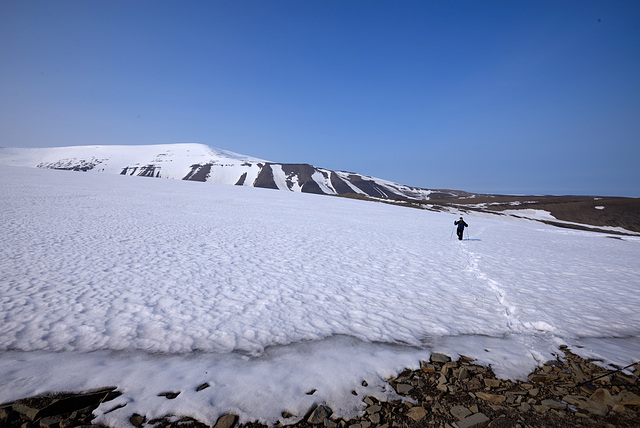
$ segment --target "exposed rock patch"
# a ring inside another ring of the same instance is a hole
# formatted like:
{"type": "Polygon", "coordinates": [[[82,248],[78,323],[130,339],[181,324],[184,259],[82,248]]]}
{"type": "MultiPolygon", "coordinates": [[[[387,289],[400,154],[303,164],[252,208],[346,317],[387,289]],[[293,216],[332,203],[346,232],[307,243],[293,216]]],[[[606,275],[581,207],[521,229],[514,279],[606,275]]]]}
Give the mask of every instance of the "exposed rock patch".
{"type": "MultiPolygon", "coordinates": [[[[328,406],[320,404],[309,410],[308,414],[297,422],[285,425],[297,428],[409,428],[430,426],[448,428],[494,427],[640,427],[640,364],[630,367],[630,374],[609,371],[564,349],[557,359],[546,363],[531,374],[526,382],[497,379],[490,368],[474,364],[469,358],[461,357],[457,362],[442,354],[433,354],[430,361],[422,362],[419,370],[407,370],[387,381],[403,399],[385,402],[367,396],[363,400],[367,407],[361,416],[349,421],[335,416],[328,406]]],[[[91,413],[100,402],[115,398],[119,394],[112,388],[80,394],[61,394],[30,398],[0,405],[0,426],[27,428],[37,427],[56,428],[77,427],[89,425],[93,417],[91,413]]],[[[144,415],[133,414],[130,419],[130,425],[161,428],[206,427],[203,423],[191,418],[168,417],[148,421],[144,415]]],[[[237,426],[238,416],[230,414],[219,418],[213,428],[232,428],[237,426]]],[[[237,428],[266,428],[261,423],[253,422],[237,428]]],[[[294,415],[283,414],[284,419],[299,420],[294,415]]],[[[200,391],[210,385],[203,384],[193,389],[200,391]]],[[[167,393],[167,398],[180,392],[167,393]]]]}
{"type": "Polygon", "coordinates": [[[116,390],[116,386],[82,393],[61,393],[21,399],[14,402],[0,405],[0,427],[13,427],[30,428],[34,427],[51,428],[60,428],[90,425],[93,418],[92,412],[102,402],[112,400],[120,395],[116,390]]]}

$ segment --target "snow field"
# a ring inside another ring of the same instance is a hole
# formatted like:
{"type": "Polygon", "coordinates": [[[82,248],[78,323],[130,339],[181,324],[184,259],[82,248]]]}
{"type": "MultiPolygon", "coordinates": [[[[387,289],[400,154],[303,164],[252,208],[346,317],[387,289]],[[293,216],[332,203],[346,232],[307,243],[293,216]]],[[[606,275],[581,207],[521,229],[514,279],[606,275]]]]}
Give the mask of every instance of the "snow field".
{"type": "Polygon", "coordinates": [[[467,218],[471,240],[450,239],[455,215],[339,198],[226,185],[9,167],[0,167],[0,218],[5,232],[0,247],[0,378],[7,387],[0,391],[0,402],[45,391],[117,385],[125,393],[118,399],[128,406],[108,414],[110,403],[99,408],[100,421],[118,427],[134,412],[150,415],[188,414],[209,423],[228,411],[241,415],[241,420],[279,421],[283,410],[302,416],[311,404],[323,402],[344,413],[357,411],[361,398],[350,394],[367,378],[367,395],[388,395],[382,379],[436,351],[468,355],[492,366],[503,377],[520,378],[551,355],[559,344],[589,344],[585,351],[614,361],[640,358],[640,308],[639,238],[612,239],[602,234],[567,230],[509,218],[467,218]],[[168,390],[186,391],[173,401],[156,394],[168,390]],[[195,388],[206,381],[213,386],[196,394],[195,388]]]}

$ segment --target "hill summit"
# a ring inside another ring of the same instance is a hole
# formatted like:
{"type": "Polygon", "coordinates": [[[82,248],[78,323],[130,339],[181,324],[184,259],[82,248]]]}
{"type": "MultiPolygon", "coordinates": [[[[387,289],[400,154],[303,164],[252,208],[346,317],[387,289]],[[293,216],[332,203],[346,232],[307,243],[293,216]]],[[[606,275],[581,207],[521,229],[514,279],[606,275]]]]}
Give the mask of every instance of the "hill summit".
{"type": "Polygon", "coordinates": [[[78,146],[47,148],[0,148],[0,162],[8,165],[91,172],[102,172],[160,178],[167,178],[285,190],[309,193],[336,195],[360,195],[366,197],[396,200],[409,200],[420,201],[471,195],[461,191],[426,189],[408,186],[381,179],[350,172],[329,170],[304,163],[281,163],[268,161],[196,143],[177,143],[173,144],[128,146],[121,145],[105,146],[78,146]]]}

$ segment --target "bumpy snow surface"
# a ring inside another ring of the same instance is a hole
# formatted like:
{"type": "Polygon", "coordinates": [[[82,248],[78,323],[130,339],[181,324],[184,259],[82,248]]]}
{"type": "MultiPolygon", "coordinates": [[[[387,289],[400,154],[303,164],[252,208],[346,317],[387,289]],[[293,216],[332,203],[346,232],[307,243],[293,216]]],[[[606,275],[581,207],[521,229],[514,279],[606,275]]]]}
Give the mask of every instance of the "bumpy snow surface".
{"type": "Polygon", "coordinates": [[[167,415],[189,415],[212,425],[221,414],[237,413],[243,422],[257,419],[271,424],[283,419],[283,410],[301,418],[313,404],[325,403],[343,417],[360,411],[364,395],[383,397],[394,394],[382,380],[436,352],[467,355],[492,366],[500,377],[522,378],[565,343],[584,356],[601,358],[606,363],[625,365],[640,358],[640,239],[561,229],[520,219],[467,217],[469,240],[457,241],[452,224],[459,216],[349,199],[206,183],[0,166],[0,385],[0,403],[43,392],[117,386],[124,395],[98,407],[98,422],[116,427],[127,426],[130,414],[139,413],[151,418],[167,415]],[[168,391],[181,393],[173,401],[156,394],[168,391]],[[196,388],[206,382],[211,386],[197,393],[196,388]]]}

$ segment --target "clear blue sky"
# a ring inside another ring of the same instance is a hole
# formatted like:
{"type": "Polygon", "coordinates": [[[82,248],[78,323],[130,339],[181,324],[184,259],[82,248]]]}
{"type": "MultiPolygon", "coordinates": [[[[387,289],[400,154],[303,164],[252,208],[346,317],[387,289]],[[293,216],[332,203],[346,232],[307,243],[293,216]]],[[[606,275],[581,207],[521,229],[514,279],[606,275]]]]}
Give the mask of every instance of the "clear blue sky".
{"type": "Polygon", "coordinates": [[[640,196],[640,1],[404,1],[352,0],[285,1],[281,0],[191,1],[53,1],[5,0],[0,3],[0,146],[13,147],[197,142],[277,162],[308,163],[327,168],[354,171],[414,186],[498,193],[586,194],[640,196]]]}

